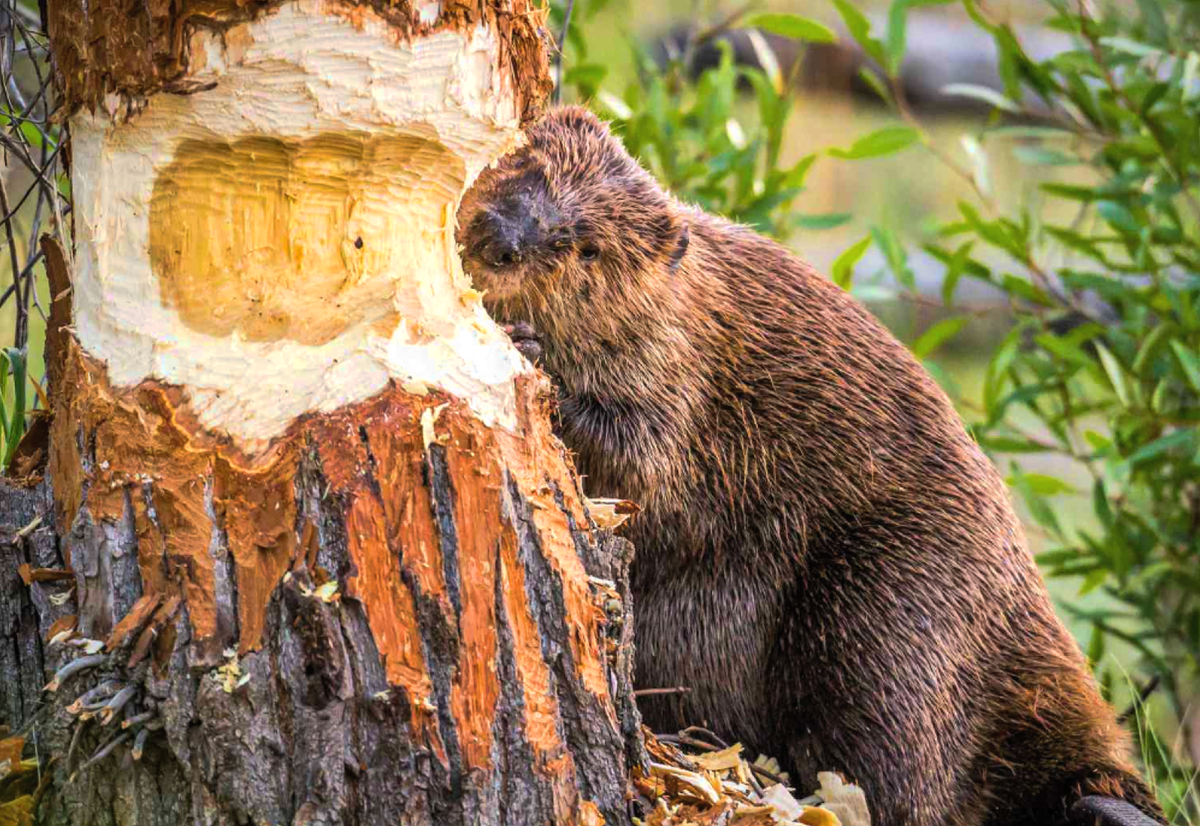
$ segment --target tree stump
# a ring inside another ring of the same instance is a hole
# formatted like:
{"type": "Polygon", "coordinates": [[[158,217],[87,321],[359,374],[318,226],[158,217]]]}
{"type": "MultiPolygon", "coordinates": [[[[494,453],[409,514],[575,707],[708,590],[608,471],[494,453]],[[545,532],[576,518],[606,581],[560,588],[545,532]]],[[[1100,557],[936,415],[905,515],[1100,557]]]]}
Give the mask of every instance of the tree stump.
{"type": "Polygon", "coordinates": [[[429,3],[195,2],[160,8],[116,0],[64,0],[50,5],[50,30],[71,122],[75,249],[65,252],[46,240],[54,301],[48,352],[53,411],[44,479],[34,486],[0,485],[0,664],[10,676],[0,694],[6,722],[53,761],[38,802],[42,822],[63,824],[624,823],[628,770],[642,758],[632,687],[627,543],[595,528],[562,446],[550,431],[546,386],[483,311],[454,249],[454,208],[475,174],[518,141],[520,126],[538,113],[549,83],[540,12],[522,0],[429,3]]]}

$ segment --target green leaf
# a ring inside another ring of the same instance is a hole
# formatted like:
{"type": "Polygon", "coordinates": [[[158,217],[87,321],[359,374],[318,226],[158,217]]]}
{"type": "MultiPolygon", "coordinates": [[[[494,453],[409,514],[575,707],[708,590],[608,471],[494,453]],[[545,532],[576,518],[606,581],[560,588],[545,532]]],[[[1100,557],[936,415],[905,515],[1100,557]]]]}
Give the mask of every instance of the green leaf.
{"type": "Polygon", "coordinates": [[[1138,5],[1142,13],[1148,34],[1156,40],[1163,41],[1169,38],[1170,34],[1167,21],[1160,6],[1161,0],[1138,0],[1138,5]]]}
{"type": "Polygon", "coordinates": [[[608,91],[601,89],[596,93],[596,100],[600,105],[614,116],[617,120],[628,120],[632,118],[633,112],[627,104],[622,99],[608,91]]]}
{"type": "Polygon", "coordinates": [[[942,94],[975,99],[987,103],[996,108],[1013,113],[1019,113],[1021,110],[1019,106],[1003,94],[987,87],[971,84],[955,83],[943,86],[941,90],[942,94]]]}
{"type": "Polygon", "coordinates": [[[813,230],[827,230],[846,224],[853,217],[851,213],[828,213],[824,214],[804,215],[795,216],[793,222],[797,228],[813,230]]]}
{"type": "Polygon", "coordinates": [[[1182,428],[1168,435],[1159,438],[1133,452],[1126,460],[1131,467],[1159,457],[1164,453],[1175,448],[1183,448],[1190,452],[1194,449],[1196,434],[1195,428],[1182,428]]]}
{"type": "Polygon", "coordinates": [[[1094,200],[1099,197],[1093,188],[1053,183],[1041,184],[1040,189],[1048,194],[1067,199],[1087,202],[1094,200]]]}
{"type": "Polygon", "coordinates": [[[1103,479],[1097,478],[1093,486],[1092,498],[1093,510],[1105,528],[1111,530],[1114,522],[1114,517],[1103,479]]]}
{"type": "MultiPolygon", "coordinates": [[[[1046,475],[1034,473],[1027,473],[1022,475],[1025,482],[1033,492],[1040,496],[1049,496],[1067,493],[1077,493],[1076,489],[1062,480],[1046,475]]],[[[1006,481],[1011,486],[1015,486],[1017,482],[1016,477],[1010,477],[1006,481]]]]}
{"type": "Polygon", "coordinates": [[[882,156],[895,153],[911,145],[920,139],[920,133],[915,129],[905,126],[894,126],[880,129],[859,139],[848,149],[830,149],[829,154],[842,159],[852,160],[882,156]]]}
{"type": "Polygon", "coordinates": [[[0,458],[0,473],[7,469],[25,432],[27,379],[25,350],[11,347],[5,351],[13,379],[13,393],[12,406],[9,416],[6,438],[3,448],[3,454],[0,458]]]}
{"type": "Polygon", "coordinates": [[[1080,558],[1082,554],[1081,549],[1073,547],[1066,547],[1064,548],[1057,548],[1036,554],[1035,560],[1039,566],[1045,567],[1056,566],[1066,562],[1074,561],[1080,558]]]}
{"type": "Polygon", "coordinates": [[[984,393],[984,408],[991,417],[1007,381],[1008,369],[1012,362],[1016,358],[1021,342],[1022,330],[1021,326],[1014,326],[1002,342],[994,351],[985,374],[984,393]]]}
{"type": "Polygon", "coordinates": [[[866,54],[882,66],[887,64],[882,43],[877,39],[870,36],[871,25],[869,21],[851,0],[832,0],[852,38],[861,46],[866,54]]]}
{"type": "Polygon", "coordinates": [[[1002,282],[1003,289],[1011,295],[1018,296],[1038,305],[1046,307],[1055,307],[1054,302],[1046,292],[1036,285],[1011,274],[1004,274],[1002,282]]]}
{"type": "Polygon", "coordinates": [[[944,305],[948,307],[952,305],[954,293],[970,259],[970,253],[974,242],[966,242],[958,248],[950,259],[942,286],[942,297],[944,305]]]}
{"type": "Polygon", "coordinates": [[[574,65],[567,69],[563,79],[564,85],[577,85],[594,88],[600,85],[608,74],[608,68],[602,64],[592,63],[574,65]]]}
{"type": "Polygon", "coordinates": [[[942,320],[929,327],[913,344],[911,348],[914,355],[919,359],[924,359],[934,352],[937,348],[958,334],[969,321],[968,317],[956,317],[942,320]]]}
{"type": "Polygon", "coordinates": [[[872,240],[869,234],[843,252],[832,264],[831,277],[834,283],[844,290],[850,290],[854,266],[862,256],[870,245],[872,240]]]}
{"type": "Polygon", "coordinates": [[[803,188],[808,172],[817,158],[817,154],[813,153],[804,157],[791,168],[787,172],[784,179],[783,186],[790,188],[803,188]]]}
{"type": "Polygon", "coordinates": [[[1126,374],[1120,363],[1106,346],[1096,341],[1095,345],[1105,372],[1117,397],[1125,407],[1129,407],[1132,403],[1132,395],[1126,379],[1126,374]]]}
{"type": "Polygon", "coordinates": [[[1048,333],[1036,336],[1035,341],[1046,350],[1064,361],[1085,367],[1091,364],[1092,360],[1083,349],[1074,343],[1048,333]]]}
{"type": "MultiPolygon", "coordinates": [[[[1164,339],[1176,330],[1175,325],[1161,321],[1145,338],[1140,346],[1131,366],[1132,372],[1136,375],[1143,375],[1153,363],[1153,358],[1164,339]]],[[[1196,376],[1200,379],[1200,373],[1196,376]]],[[[1199,362],[1196,367],[1200,368],[1199,362]]]]}
{"type": "Polygon", "coordinates": [[[818,43],[837,43],[837,36],[831,29],[813,20],[793,14],[769,13],[762,13],[750,17],[743,22],[742,27],[755,28],[797,40],[818,43]]]}
{"type": "Polygon", "coordinates": [[[1183,369],[1189,383],[1195,391],[1200,392],[1200,360],[1195,351],[1178,341],[1172,341],[1171,346],[1183,369]]]}
{"type": "Polygon", "coordinates": [[[889,8],[885,50],[888,70],[891,75],[898,75],[906,48],[906,34],[907,14],[910,8],[921,6],[943,5],[957,0],[894,0],[889,8]]]}
{"type": "Polygon", "coordinates": [[[1080,596],[1086,595],[1097,588],[1105,582],[1109,576],[1109,572],[1106,568],[1100,567],[1089,573],[1085,578],[1080,588],[1079,593],[1080,596]]]}
{"type": "Polygon", "coordinates": [[[1094,666],[1103,658],[1105,651],[1105,636],[1102,627],[1097,623],[1093,623],[1091,638],[1088,645],[1087,656],[1089,662],[1094,666]]]}
{"type": "Polygon", "coordinates": [[[1009,483],[1019,491],[1035,521],[1056,536],[1061,537],[1062,531],[1054,510],[1049,507],[1044,500],[1043,495],[1036,490],[1030,476],[1024,473],[1014,463],[1012,467],[1013,472],[1009,483]]]}
{"type": "Polygon", "coordinates": [[[895,230],[890,227],[876,225],[871,228],[870,233],[876,245],[884,255],[887,261],[889,268],[896,277],[899,283],[910,290],[915,290],[915,276],[908,264],[908,257],[904,246],[895,230]]]}
{"type": "MultiPolygon", "coordinates": [[[[4,445],[10,441],[10,424],[5,402],[9,375],[9,362],[7,353],[0,349],[0,452],[4,445]]],[[[2,459],[2,453],[0,453],[0,459],[2,459]]]]}
{"type": "Polygon", "coordinates": [[[890,105],[892,104],[892,95],[885,83],[874,69],[868,66],[863,66],[857,73],[859,78],[876,93],[883,102],[890,105]]]}
{"type": "Polygon", "coordinates": [[[1097,203],[1096,208],[1098,213],[1112,226],[1122,232],[1136,236],[1140,231],[1142,226],[1129,209],[1117,202],[1109,200],[1102,200],[1097,203]]]}
{"type": "Polygon", "coordinates": [[[979,436],[978,443],[987,450],[994,453],[1012,454],[1021,453],[1040,453],[1045,451],[1045,446],[1026,440],[1003,437],[979,436]]]}
{"type": "Polygon", "coordinates": [[[1112,37],[1103,37],[1099,39],[1100,43],[1112,49],[1141,57],[1156,57],[1162,54],[1161,50],[1147,44],[1136,41],[1126,37],[1116,36],[1112,37]]]}

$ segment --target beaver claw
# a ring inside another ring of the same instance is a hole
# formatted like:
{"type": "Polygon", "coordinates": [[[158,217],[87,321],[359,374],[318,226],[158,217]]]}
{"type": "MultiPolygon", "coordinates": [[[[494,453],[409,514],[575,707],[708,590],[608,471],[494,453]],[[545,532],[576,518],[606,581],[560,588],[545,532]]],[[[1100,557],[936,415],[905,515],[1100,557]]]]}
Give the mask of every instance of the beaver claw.
{"type": "Polygon", "coordinates": [[[543,350],[538,333],[532,325],[526,322],[519,322],[503,325],[503,329],[510,337],[515,347],[532,363],[536,364],[540,362],[543,350]]]}

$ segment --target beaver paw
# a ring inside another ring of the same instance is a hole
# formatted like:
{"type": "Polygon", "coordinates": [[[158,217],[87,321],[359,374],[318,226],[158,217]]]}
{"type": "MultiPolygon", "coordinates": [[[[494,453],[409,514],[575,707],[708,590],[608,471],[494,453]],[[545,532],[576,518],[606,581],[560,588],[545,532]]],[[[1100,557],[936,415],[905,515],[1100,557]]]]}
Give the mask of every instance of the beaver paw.
{"type": "Polygon", "coordinates": [[[503,326],[504,331],[509,335],[515,347],[532,363],[536,364],[540,362],[543,352],[543,348],[538,333],[532,325],[526,322],[511,323],[503,326]]]}

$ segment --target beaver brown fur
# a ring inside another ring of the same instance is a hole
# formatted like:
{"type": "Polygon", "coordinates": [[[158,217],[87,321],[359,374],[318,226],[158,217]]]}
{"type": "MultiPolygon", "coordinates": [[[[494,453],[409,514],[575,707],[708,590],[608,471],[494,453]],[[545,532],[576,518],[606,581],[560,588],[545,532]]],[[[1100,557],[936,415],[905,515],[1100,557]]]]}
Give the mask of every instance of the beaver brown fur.
{"type": "Polygon", "coordinates": [[[777,243],[666,195],[597,118],[580,107],[553,110],[528,133],[528,144],[483,173],[460,205],[458,241],[487,308],[554,379],[559,389],[560,428],[590,495],[631,499],[643,507],[626,532],[638,549],[633,570],[637,681],[641,687],[687,686],[691,693],[642,700],[644,719],[658,732],[699,724],[784,760],[801,789],[813,789],[817,770],[837,770],[864,786],[876,824],[887,826],[954,824],[1048,825],[1097,815],[1083,796],[1106,795],[1118,815],[1100,818],[1126,824],[1162,813],[1128,759],[1126,737],[1098,692],[1079,649],[1055,615],[1001,478],[967,433],[945,395],[914,358],[859,304],[777,243]]]}

